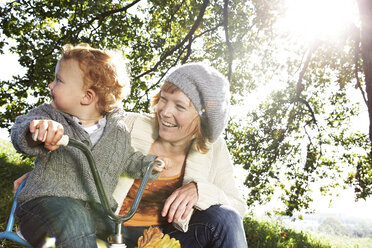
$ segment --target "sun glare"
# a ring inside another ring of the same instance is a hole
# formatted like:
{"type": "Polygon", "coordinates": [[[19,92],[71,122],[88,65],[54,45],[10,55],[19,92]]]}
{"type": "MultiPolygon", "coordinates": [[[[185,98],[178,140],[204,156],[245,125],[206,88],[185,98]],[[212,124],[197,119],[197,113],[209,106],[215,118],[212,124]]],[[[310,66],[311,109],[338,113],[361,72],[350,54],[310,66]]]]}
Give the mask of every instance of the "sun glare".
{"type": "Polygon", "coordinates": [[[288,31],[301,37],[305,41],[313,41],[314,39],[327,40],[332,40],[336,38],[344,32],[350,23],[354,23],[355,25],[359,26],[357,19],[357,7],[355,1],[351,0],[286,0],[286,14],[280,23],[280,27],[288,31]]]}

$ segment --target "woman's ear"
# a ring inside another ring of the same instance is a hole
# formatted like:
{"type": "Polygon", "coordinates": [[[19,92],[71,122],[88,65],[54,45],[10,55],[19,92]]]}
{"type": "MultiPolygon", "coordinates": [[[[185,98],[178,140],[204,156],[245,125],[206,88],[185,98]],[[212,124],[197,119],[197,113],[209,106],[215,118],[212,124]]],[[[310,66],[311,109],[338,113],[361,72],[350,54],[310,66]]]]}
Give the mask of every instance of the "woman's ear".
{"type": "Polygon", "coordinates": [[[91,89],[87,89],[84,94],[82,99],[81,100],[81,104],[84,105],[89,105],[95,102],[96,98],[96,93],[91,89]]]}

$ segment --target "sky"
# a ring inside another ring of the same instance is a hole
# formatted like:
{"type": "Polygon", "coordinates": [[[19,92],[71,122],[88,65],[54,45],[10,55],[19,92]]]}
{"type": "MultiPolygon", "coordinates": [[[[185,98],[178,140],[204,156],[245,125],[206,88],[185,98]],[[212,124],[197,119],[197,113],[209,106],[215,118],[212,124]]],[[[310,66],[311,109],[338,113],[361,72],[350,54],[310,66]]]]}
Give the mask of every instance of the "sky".
{"type": "MultiPolygon", "coordinates": [[[[18,55],[12,54],[7,49],[4,49],[4,54],[0,54],[0,68],[2,68],[0,74],[0,81],[3,80],[9,80],[14,76],[20,74],[18,75],[22,75],[25,73],[25,69],[21,66],[19,65],[18,60],[18,55]]],[[[8,139],[9,135],[7,130],[2,128],[0,130],[0,138],[4,139],[8,139]]],[[[1,108],[0,106],[0,111],[4,111],[1,108]]],[[[2,2],[2,0],[0,0],[0,5],[2,2]]]]}
{"type": "MultiPolygon", "coordinates": [[[[312,31],[314,35],[319,35],[319,32],[323,32],[327,33],[327,25],[323,25],[329,21],[328,28],[334,30],[336,25],[342,24],[342,21],[338,20],[343,14],[343,17],[352,18],[351,16],[347,16],[341,12],[350,8],[350,0],[311,0],[288,0],[289,15],[283,21],[281,25],[291,25],[291,28],[302,30],[305,25],[307,27],[304,39],[312,39],[308,36],[312,31]],[[328,19],[323,19],[321,29],[311,26],[317,24],[306,22],[310,17],[301,21],[294,21],[298,14],[301,13],[301,9],[307,9],[306,13],[310,13],[318,8],[321,3],[329,5],[323,5],[324,9],[328,7],[333,9],[329,12],[325,11],[325,16],[323,17],[318,15],[318,18],[326,18],[328,19]],[[332,16],[328,13],[333,13],[333,16],[332,16]],[[311,1],[312,5],[308,5],[311,1]],[[345,9],[338,9],[342,7],[345,9]]],[[[372,217],[371,211],[372,207],[372,198],[366,201],[362,200],[355,202],[352,190],[347,190],[341,192],[339,197],[332,199],[332,203],[330,203],[330,198],[318,195],[316,196],[312,207],[319,213],[342,214],[340,215],[363,218],[367,216],[372,217]]],[[[0,68],[3,68],[0,73],[0,80],[9,80],[14,75],[23,74],[25,70],[18,63],[18,56],[10,53],[4,50],[5,54],[0,54],[0,68]]],[[[271,209],[276,206],[277,202],[270,203],[257,209],[256,214],[261,215],[266,211],[271,209]]],[[[9,140],[8,132],[4,129],[0,129],[0,138],[3,139],[9,140]]],[[[237,168],[236,175],[244,175],[245,171],[237,168]]],[[[249,99],[259,99],[259,98],[256,91],[249,99]]],[[[368,124],[368,119],[366,115],[360,118],[365,118],[363,122],[368,124]]],[[[242,185],[243,176],[237,179],[242,185]]],[[[4,0],[0,0],[0,4],[4,3],[4,0]]],[[[267,94],[266,90],[262,91],[267,94]]],[[[243,191],[244,187],[240,187],[243,191]]]]}

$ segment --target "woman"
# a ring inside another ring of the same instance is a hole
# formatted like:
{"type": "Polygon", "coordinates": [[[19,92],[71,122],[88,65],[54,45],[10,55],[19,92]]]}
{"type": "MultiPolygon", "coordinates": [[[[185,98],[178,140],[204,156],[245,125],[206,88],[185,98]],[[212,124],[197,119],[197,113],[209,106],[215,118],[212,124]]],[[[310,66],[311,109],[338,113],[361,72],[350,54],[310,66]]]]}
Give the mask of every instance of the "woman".
{"type": "MultiPolygon", "coordinates": [[[[200,63],[191,63],[182,66],[173,71],[166,79],[161,91],[154,97],[155,116],[128,113],[125,121],[131,134],[132,146],[142,152],[167,157],[172,161],[170,168],[162,172],[158,180],[148,183],[138,209],[132,219],[126,222],[123,229],[126,242],[129,248],[135,246],[138,239],[149,226],[158,226],[166,233],[180,241],[182,247],[247,247],[242,219],[246,211],[246,205],[240,196],[234,182],[232,164],[226,144],[221,136],[227,122],[230,96],[228,82],[218,71],[211,67],[200,63]]],[[[124,176],[119,182],[113,195],[117,202],[123,202],[123,206],[116,211],[122,215],[128,210],[140,182],[124,176]]],[[[21,178],[14,183],[18,184],[21,178]]]]}
{"type": "MultiPolygon", "coordinates": [[[[166,79],[159,93],[154,97],[155,117],[136,114],[129,114],[126,119],[126,123],[131,133],[132,146],[142,152],[167,157],[172,161],[172,166],[161,173],[158,180],[148,183],[138,210],[132,219],[125,223],[124,232],[125,239],[129,247],[136,245],[138,237],[142,235],[144,230],[152,225],[159,225],[167,234],[181,241],[181,247],[247,247],[246,241],[241,219],[246,211],[246,205],[240,197],[234,182],[232,165],[226,145],[221,135],[227,122],[230,97],[228,81],[214,68],[198,63],[191,63],[182,66],[173,71],[166,79]]],[[[119,203],[125,198],[119,214],[124,214],[129,208],[140,181],[127,178],[120,182],[113,195],[119,203]]]]}

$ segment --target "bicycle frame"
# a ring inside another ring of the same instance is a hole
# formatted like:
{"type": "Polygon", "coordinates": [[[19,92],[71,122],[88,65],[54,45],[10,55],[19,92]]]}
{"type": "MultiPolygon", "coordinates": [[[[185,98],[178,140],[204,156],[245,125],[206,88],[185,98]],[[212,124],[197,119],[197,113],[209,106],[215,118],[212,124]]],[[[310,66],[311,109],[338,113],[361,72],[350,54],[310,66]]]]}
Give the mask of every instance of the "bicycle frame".
{"type": "MultiPolygon", "coordinates": [[[[75,147],[81,150],[85,155],[88,161],[95,183],[101,203],[106,213],[111,220],[115,222],[115,230],[114,234],[110,235],[107,240],[111,247],[120,247],[125,248],[126,246],[124,243],[124,238],[122,234],[122,227],[123,223],[131,218],[135,213],[137,209],[147,182],[152,171],[156,163],[151,163],[148,167],[145,174],[138,191],[135,197],[132,205],[129,211],[124,216],[120,217],[114,214],[110,207],[102,184],[101,179],[91,152],[85,144],[79,141],[73,139],[69,139],[67,145],[75,147]]],[[[16,198],[19,191],[23,188],[25,182],[24,180],[17,191],[13,203],[10,215],[6,229],[6,231],[0,233],[0,240],[4,239],[8,239],[16,242],[23,245],[28,246],[32,246],[29,244],[16,233],[12,232],[14,224],[14,217],[17,204],[16,198]]]]}

